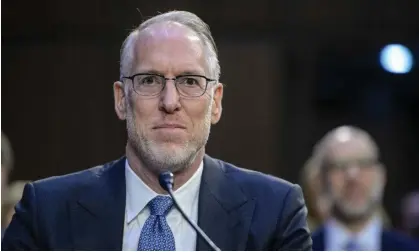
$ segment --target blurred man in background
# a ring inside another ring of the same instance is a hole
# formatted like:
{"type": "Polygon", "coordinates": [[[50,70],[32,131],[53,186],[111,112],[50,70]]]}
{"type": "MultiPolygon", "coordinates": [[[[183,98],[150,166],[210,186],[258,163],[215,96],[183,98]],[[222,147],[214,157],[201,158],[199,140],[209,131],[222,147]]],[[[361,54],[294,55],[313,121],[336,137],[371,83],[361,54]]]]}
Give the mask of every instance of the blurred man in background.
{"type": "Polygon", "coordinates": [[[405,196],[402,201],[401,205],[402,227],[405,232],[411,236],[417,239],[419,239],[419,191],[413,191],[405,196]]]}
{"type": "MultiPolygon", "coordinates": [[[[16,208],[16,212],[3,238],[2,249],[11,250],[209,250],[213,249],[199,237],[173,205],[173,201],[159,183],[159,174],[168,171],[174,173],[174,194],[189,217],[201,227],[221,250],[311,250],[312,243],[306,220],[307,214],[302,192],[299,186],[274,177],[240,168],[204,154],[211,126],[220,120],[222,111],[223,85],[219,82],[220,68],[215,44],[207,24],[192,12],[174,11],[158,15],[145,21],[126,38],[121,51],[120,81],[114,83],[115,110],[119,119],[126,120],[128,138],[125,157],[107,164],[73,174],[30,183],[25,188],[23,198],[16,208]]],[[[261,83],[254,83],[255,91],[261,83]]]]}
{"type": "Polygon", "coordinates": [[[337,251],[344,250],[348,251],[355,250],[419,250],[419,243],[401,234],[385,229],[380,210],[386,179],[386,169],[379,159],[379,151],[376,144],[369,134],[361,129],[350,126],[343,126],[330,131],[316,146],[315,153],[321,157],[322,178],[325,190],[331,199],[330,217],[313,235],[313,250],[330,250],[337,251]]]}

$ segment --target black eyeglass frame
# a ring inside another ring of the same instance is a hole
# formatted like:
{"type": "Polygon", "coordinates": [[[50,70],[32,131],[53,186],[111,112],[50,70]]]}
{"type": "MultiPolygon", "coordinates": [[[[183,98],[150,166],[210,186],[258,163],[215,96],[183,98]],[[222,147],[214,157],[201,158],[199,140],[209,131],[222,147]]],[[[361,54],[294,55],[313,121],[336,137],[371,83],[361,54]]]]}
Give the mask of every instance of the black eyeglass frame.
{"type": "Polygon", "coordinates": [[[193,74],[189,74],[179,75],[174,78],[168,78],[160,74],[150,73],[139,73],[129,76],[122,76],[121,78],[121,82],[123,82],[123,79],[127,79],[131,80],[132,85],[134,92],[141,96],[147,96],[149,97],[158,96],[165,88],[168,80],[173,80],[175,85],[176,89],[181,96],[188,97],[200,97],[205,94],[206,91],[208,87],[208,84],[211,82],[217,81],[216,79],[212,79],[207,77],[203,75],[193,74]],[[146,95],[138,93],[135,88],[134,78],[138,76],[156,76],[161,78],[164,79],[163,85],[161,90],[155,94],[151,95],[146,95]],[[202,94],[195,96],[185,95],[180,92],[178,87],[177,84],[176,80],[183,77],[197,77],[204,78],[206,82],[205,87],[202,93],[202,94]]]}

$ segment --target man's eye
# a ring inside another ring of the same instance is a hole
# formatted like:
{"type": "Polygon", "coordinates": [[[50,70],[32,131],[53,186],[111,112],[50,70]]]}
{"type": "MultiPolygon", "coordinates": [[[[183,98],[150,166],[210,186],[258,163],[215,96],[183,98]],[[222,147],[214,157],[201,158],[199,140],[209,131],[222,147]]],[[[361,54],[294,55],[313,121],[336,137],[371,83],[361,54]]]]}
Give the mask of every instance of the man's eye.
{"type": "Polygon", "coordinates": [[[146,76],[142,78],[141,79],[139,83],[139,84],[146,85],[158,84],[158,82],[159,82],[157,77],[155,76],[146,76]]]}
{"type": "Polygon", "coordinates": [[[196,78],[192,77],[183,77],[179,79],[179,83],[183,85],[190,86],[192,86],[199,85],[199,81],[196,78]]]}

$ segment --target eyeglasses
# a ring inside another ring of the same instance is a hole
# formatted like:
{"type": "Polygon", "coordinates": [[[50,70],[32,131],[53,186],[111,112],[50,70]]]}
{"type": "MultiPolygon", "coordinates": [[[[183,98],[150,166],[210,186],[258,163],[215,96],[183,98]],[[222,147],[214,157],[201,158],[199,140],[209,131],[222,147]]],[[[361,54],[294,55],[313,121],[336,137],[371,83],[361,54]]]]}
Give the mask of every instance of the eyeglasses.
{"type": "Polygon", "coordinates": [[[347,169],[350,167],[355,166],[360,168],[361,169],[366,169],[374,167],[374,166],[380,162],[377,161],[379,160],[366,158],[367,159],[361,159],[344,161],[336,162],[329,162],[331,161],[326,162],[327,167],[332,170],[342,171],[347,169]]]}
{"type": "Polygon", "coordinates": [[[160,94],[164,89],[168,80],[173,80],[176,88],[180,95],[184,97],[199,97],[203,95],[206,91],[209,82],[213,82],[217,80],[211,79],[201,75],[181,75],[174,78],[167,78],[158,74],[140,73],[127,77],[121,77],[125,79],[130,79],[132,82],[134,91],[139,95],[144,96],[156,96],[160,94]]]}

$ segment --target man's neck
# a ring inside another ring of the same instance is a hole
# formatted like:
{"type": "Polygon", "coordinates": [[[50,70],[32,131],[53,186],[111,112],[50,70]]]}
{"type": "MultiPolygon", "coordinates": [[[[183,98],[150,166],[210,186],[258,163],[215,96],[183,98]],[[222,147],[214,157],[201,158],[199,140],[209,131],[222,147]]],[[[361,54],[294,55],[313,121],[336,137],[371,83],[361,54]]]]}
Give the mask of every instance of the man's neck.
{"type": "Polygon", "coordinates": [[[367,219],[365,219],[357,221],[355,221],[350,223],[346,223],[346,227],[350,232],[355,234],[360,232],[365,229],[365,228],[369,223],[371,220],[371,218],[367,219]]]}
{"type": "Polygon", "coordinates": [[[348,231],[354,234],[356,234],[360,232],[365,229],[367,225],[371,222],[374,217],[375,219],[375,214],[373,211],[373,213],[366,215],[362,217],[350,219],[346,218],[340,218],[339,214],[334,216],[335,220],[342,224],[348,231]]]}
{"type": "MultiPolygon", "coordinates": [[[[151,171],[151,169],[147,168],[141,160],[135,153],[133,149],[128,144],[126,148],[126,156],[129,164],[131,168],[142,181],[154,191],[159,194],[166,194],[167,192],[162,188],[161,188],[157,174],[151,171]]],[[[188,181],[198,169],[204,157],[205,150],[203,147],[198,153],[190,166],[185,168],[178,172],[174,173],[174,186],[173,190],[175,191],[188,181]]]]}

